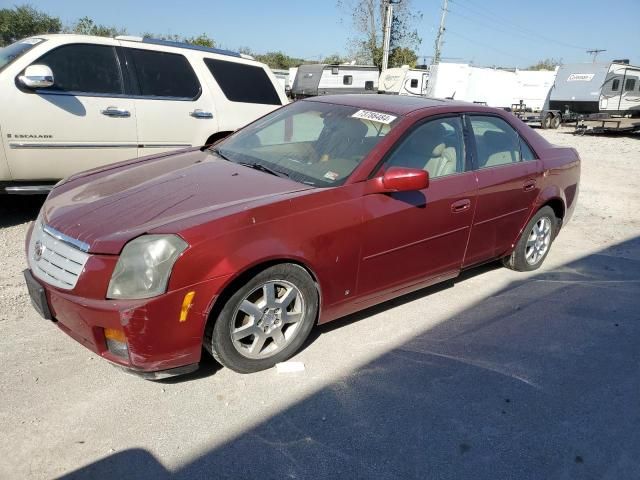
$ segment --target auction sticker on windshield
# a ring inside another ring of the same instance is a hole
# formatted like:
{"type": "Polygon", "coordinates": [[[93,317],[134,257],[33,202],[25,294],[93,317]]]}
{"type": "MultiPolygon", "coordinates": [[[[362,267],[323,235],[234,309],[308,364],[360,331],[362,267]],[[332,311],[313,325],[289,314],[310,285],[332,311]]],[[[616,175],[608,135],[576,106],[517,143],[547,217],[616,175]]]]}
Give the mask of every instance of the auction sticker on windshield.
{"type": "Polygon", "coordinates": [[[360,110],[352,115],[353,118],[358,118],[372,121],[385,124],[389,124],[394,121],[398,117],[383,113],[365,110],[360,110]]]}

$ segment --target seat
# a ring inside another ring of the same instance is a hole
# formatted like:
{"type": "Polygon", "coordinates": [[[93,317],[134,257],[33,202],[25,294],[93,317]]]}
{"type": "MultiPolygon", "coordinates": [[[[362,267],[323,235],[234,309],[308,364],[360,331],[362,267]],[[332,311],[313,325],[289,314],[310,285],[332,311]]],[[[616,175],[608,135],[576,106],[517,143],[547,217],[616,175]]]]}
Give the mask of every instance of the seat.
{"type": "Polygon", "coordinates": [[[433,178],[448,175],[456,172],[456,167],[457,159],[455,147],[447,147],[443,142],[433,149],[431,158],[426,163],[423,169],[428,171],[430,178],[433,178]]]}
{"type": "Polygon", "coordinates": [[[482,135],[482,139],[479,143],[479,150],[480,154],[479,163],[480,168],[502,165],[511,163],[515,163],[519,161],[519,152],[514,149],[514,142],[510,135],[506,132],[501,132],[489,130],[482,135]]]}
{"type": "Polygon", "coordinates": [[[367,146],[364,142],[368,129],[366,125],[360,120],[351,118],[345,118],[333,121],[330,126],[325,126],[316,143],[316,148],[321,154],[320,161],[343,159],[355,160],[359,162],[367,151],[367,146]]]}

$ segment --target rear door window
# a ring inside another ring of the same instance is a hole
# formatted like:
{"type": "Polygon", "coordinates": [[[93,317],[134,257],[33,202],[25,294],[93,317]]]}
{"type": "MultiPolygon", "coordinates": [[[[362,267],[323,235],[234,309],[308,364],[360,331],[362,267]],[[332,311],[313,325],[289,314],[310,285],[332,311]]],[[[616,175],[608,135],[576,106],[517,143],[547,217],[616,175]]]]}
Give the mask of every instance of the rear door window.
{"type": "Polygon", "coordinates": [[[149,97],[164,97],[189,100],[199,97],[201,90],[199,81],[188,60],[182,55],[178,54],[138,49],[126,49],[133,60],[134,68],[141,95],[149,97]]]}
{"type": "Polygon", "coordinates": [[[257,66],[240,63],[209,58],[205,58],[203,61],[222,90],[226,98],[233,102],[273,105],[282,105],[281,101],[271,81],[263,68],[257,66]]]}
{"type": "Polygon", "coordinates": [[[118,95],[123,93],[122,76],[114,48],[110,46],[82,44],[72,44],[53,49],[33,63],[47,65],[53,71],[55,84],[45,91],[58,91],[71,92],[79,94],[109,94],[118,95]]]}
{"type": "Polygon", "coordinates": [[[485,116],[474,116],[469,116],[476,143],[478,166],[480,169],[493,167],[520,162],[521,158],[520,151],[520,138],[517,132],[503,120],[497,117],[485,116]]]}

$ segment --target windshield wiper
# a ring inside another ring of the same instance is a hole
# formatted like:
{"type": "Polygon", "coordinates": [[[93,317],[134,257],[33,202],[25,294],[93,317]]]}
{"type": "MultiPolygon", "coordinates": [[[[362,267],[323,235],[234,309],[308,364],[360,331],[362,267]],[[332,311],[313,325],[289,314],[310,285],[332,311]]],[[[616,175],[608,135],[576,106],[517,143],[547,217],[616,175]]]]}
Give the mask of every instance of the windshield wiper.
{"type": "Polygon", "coordinates": [[[233,161],[232,160],[223,154],[221,152],[219,148],[209,148],[208,151],[220,157],[225,160],[229,161],[233,161]]]}
{"type": "Polygon", "coordinates": [[[284,172],[278,171],[257,163],[237,162],[238,164],[257,170],[276,176],[284,178],[288,178],[290,176],[284,172]]]}

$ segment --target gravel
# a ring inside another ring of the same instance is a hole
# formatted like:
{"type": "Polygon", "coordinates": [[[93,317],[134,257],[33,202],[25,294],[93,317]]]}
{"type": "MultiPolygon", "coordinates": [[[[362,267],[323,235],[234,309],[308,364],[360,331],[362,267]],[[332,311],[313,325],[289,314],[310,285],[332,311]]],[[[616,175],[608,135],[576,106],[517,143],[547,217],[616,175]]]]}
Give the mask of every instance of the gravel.
{"type": "Polygon", "coordinates": [[[583,160],[579,204],[574,217],[558,237],[542,270],[536,273],[520,274],[492,266],[471,271],[452,284],[419,292],[318,329],[310,345],[292,360],[304,363],[305,371],[282,375],[273,370],[243,377],[206,360],[200,372],[183,379],[154,384],[116,370],[39,318],[30,304],[21,273],[25,267],[24,238],[29,222],[36,218],[42,200],[34,197],[0,197],[0,447],[0,478],[51,478],[69,474],[73,478],[427,478],[475,478],[640,478],[638,423],[637,393],[640,389],[638,372],[640,249],[640,144],[638,136],[575,137],[565,129],[540,132],[553,143],[576,147],[583,160]]]}

